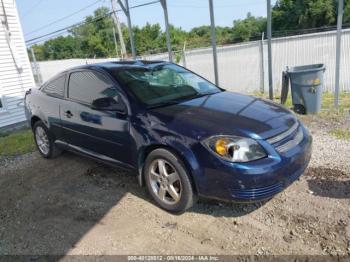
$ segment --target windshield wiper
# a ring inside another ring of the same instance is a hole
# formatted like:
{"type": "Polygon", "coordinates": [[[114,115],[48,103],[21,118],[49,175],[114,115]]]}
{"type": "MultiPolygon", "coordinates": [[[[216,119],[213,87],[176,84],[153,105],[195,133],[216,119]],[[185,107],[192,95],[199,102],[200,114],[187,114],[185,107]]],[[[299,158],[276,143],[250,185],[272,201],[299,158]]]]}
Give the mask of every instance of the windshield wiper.
{"type": "Polygon", "coordinates": [[[193,94],[186,96],[185,96],[175,99],[170,100],[163,102],[148,106],[148,108],[154,108],[166,106],[177,104],[178,104],[187,100],[189,100],[198,97],[198,93],[194,94],[193,94]]]}
{"type": "Polygon", "coordinates": [[[179,102],[175,100],[171,100],[169,101],[158,103],[151,105],[147,106],[147,108],[151,109],[161,107],[168,106],[176,104],[180,103],[179,102]]]}
{"type": "Polygon", "coordinates": [[[182,97],[178,99],[176,99],[176,101],[181,102],[188,100],[202,97],[210,95],[217,93],[218,92],[212,93],[202,93],[196,92],[198,93],[187,96],[182,97]]]}
{"type": "Polygon", "coordinates": [[[210,95],[217,93],[218,92],[212,93],[198,93],[198,92],[195,94],[193,94],[175,99],[163,102],[148,106],[148,108],[152,109],[155,108],[172,105],[181,103],[185,101],[193,99],[198,98],[205,96],[210,95]]]}

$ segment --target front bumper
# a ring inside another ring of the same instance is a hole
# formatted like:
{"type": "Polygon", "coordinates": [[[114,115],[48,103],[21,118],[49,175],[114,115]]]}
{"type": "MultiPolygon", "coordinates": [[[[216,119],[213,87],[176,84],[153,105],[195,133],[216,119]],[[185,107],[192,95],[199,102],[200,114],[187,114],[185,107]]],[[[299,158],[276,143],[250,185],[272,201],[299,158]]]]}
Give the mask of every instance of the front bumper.
{"type": "Polygon", "coordinates": [[[199,195],[204,197],[225,200],[241,202],[252,202],[270,198],[287,187],[301,176],[308,165],[311,157],[312,145],[312,138],[307,130],[301,125],[303,135],[303,139],[298,145],[283,153],[277,153],[274,147],[269,144],[265,141],[259,141],[264,145],[269,157],[248,163],[231,163],[220,159],[205,152],[197,153],[199,164],[202,168],[197,174],[195,179],[199,195]]]}

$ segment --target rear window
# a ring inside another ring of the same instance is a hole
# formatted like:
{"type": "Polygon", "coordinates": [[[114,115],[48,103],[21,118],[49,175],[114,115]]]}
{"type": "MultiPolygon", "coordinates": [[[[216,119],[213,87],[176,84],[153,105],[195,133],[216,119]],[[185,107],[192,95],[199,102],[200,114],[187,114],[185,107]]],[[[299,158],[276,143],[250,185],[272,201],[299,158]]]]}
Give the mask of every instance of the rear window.
{"type": "Polygon", "coordinates": [[[63,97],[64,95],[64,89],[66,76],[64,75],[63,75],[45,84],[41,90],[45,93],[54,96],[59,97],[63,97]]]}

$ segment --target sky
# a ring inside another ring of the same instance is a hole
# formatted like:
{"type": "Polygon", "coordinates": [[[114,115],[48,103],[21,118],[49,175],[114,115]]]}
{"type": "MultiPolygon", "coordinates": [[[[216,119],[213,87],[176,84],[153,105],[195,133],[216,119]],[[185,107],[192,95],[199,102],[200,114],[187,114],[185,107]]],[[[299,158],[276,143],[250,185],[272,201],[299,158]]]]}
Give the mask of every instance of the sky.
{"type": "MultiPolygon", "coordinates": [[[[17,6],[24,35],[26,40],[49,33],[81,21],[99,7],[104,6],[111,7],[110,0],[20,0],[16,0],[17,6]],[[48,26],[47,25],[73,13],[77,13],[70,17],[48,26]]],[[[208,0],[167,0],[168,5],[169,21],[172,24],[185,30],[189,30],[194,27],[210,24],[208,5],[208,0]]],[[[254,16],[266,16],[266,0],[214,0],[215,24],[219,26],[232,26],[235,19],[241,19],[245,17],[249,11],[254,16]]],[[[160,3],[156,3],[131,10],[131,20],[133,25],[143,26],[148,22],[152,24],[159,23],[164,30],[164,18],[162,9],[160,3]]],[[[129,7],[133,6],[152,1],[153,0],[129,0],[129,7]]],[[[122,22],[126,23],[126,18],[121,11],[119,15],[122,22]]],[[[271,2],[275,4],[275,0],[271,2]]]]}

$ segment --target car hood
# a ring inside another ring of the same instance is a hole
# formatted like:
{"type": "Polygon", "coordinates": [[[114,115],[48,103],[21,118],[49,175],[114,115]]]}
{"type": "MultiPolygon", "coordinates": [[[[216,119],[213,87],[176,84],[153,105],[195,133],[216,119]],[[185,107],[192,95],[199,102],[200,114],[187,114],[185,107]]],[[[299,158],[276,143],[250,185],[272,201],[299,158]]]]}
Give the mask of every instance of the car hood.
{"type": "Polygon", "coordinates": [[[265,139],[274,136],[287,130],[297,121],[296,117],[287,109],[273,102],[254,97],[226,91],[222,92],[190,100],[177,104],[153,109],[149,111],[149,118],[153,128],[159,128],[164,131],[166,130],[188,136],[197,139],[201,139],[213,135],[238,135],[252,137],[258,139],[265,139]]]}

